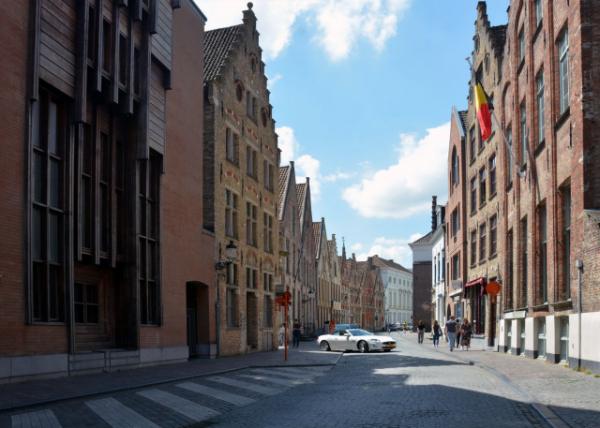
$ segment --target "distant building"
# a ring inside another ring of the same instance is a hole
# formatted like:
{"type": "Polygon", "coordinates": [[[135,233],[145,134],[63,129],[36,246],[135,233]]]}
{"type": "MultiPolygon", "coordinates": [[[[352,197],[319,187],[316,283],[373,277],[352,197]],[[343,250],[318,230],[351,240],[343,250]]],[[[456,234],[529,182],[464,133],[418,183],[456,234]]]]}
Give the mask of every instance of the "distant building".
{"type": "Polygon", "coordinates": [[[445,321],[446,292],[445,283],[445,237],[446,233],[445,218],[445,206],[439,205],[436,208],[436,224],[438,225],[431,238],[432,246],[432,294],[431,301],[433,306],[432,311],[432,323],[436,320],[442,325],[445,321]]]}
{"type": "Polygon", "coordinates": [[[411,271],[393,260],[387,260],[376,255],[368,258],[368,261],[377,271],[384,289],[384,324],[390,324],[396,322],[412,322],[413,288],[413,275],[411,271]]]}
{"type": "Polygon", "coordinates": [[[436,211],[437,207],[437,196],[432,196],[432,226],[430,231],[424,236],[409,244],[412,251],[413,257],[413,325],[422,320],[429,330],[432,314],[431,294],[432,274],[432,254],[433,242],[432,238],[434,233],[438,227],[436,211]]]}

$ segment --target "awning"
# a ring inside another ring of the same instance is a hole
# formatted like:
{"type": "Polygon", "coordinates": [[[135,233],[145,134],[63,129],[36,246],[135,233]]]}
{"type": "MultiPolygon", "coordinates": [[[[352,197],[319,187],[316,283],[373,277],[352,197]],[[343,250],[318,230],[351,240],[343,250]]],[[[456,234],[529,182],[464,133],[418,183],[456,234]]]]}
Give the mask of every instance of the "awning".
{"type": "Polygon", "coordinates": [[[482,277],[469,281],[465,284],[465,288],[482,285],[481,286],[485,285],[487,281],[486,278],[482,277]]]}

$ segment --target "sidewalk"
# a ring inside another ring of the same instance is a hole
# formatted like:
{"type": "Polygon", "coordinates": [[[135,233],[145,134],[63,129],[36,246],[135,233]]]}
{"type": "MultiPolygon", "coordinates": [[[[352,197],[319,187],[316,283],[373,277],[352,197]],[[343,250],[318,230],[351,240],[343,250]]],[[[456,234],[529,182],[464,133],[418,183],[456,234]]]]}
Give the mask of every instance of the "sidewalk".
{"type": "MultiPolygon", "coordinates": [[[[587,374],[578,372],[559,364],[555,364],[539,359],[530,359],[523,356],[515,356],[487,349],[483,341],[473,342],[470,351],[463,351],[457,348],[450,354],[446,341],[442,340],[438,351],[459,360],[479,366],[512,386],[531,401],[548,407],[563,420],[573,427],[599,427],[598,415],[600,411],[600,378],[587,374]]],[[[406,335],[406,340],[416,342],[416,333],[414,337],[406,335]]],[[[426,336],[426,343],[430,352],[432,347],[426,336]]]]}
{"type": "Polygon", "coordinates": [[[317,343],[313,342],[301,342],[299,349],[289,348],[288,362],[284,361],[284,348],[270,352],[259,352],[236,356],[213,359],[196,359],[181,363],[153,366],[116,372],[92,374],[43,380],[36,380],[20,383],[0,385],[0,411],[4,411],[50,403],[58,401],[119,391],[181,380],[194,377],[206,376],[255,367],[282,367],[335,365],[343,353],[320,352],[317,343]]]}

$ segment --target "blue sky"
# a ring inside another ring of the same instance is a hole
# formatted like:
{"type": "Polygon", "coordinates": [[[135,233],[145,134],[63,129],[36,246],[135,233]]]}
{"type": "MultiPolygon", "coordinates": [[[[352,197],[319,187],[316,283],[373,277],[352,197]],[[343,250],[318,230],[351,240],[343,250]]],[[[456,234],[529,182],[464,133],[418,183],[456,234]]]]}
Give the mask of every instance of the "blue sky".
{"type": "MultiPolygon", "coordinates": [[[[295,160],[298,177],[310,176],[313,189],[313,219],[325,217],[328,234],[336,233],[341,251],[341,237],[345,238],[348,253],[355,252],[359,258],[374,254],[394,259],[408,266],[412,263],[407,243],[430,230],[431,194],[445,203],[447,193],[446,168],[449,122],[452,105],[465,109],[469,71],[465,58],[471,53],[477,0],[254,0],[267,76],[270,80],[271,99],[284,161],[295,160]]],[[[208,18],[207,29],[238,24],[247,2],[236,0],[195,0],[208,18]]],[[[505,23],[508,0],[489,0],[487,13],[493,26],[505,23]]]]}

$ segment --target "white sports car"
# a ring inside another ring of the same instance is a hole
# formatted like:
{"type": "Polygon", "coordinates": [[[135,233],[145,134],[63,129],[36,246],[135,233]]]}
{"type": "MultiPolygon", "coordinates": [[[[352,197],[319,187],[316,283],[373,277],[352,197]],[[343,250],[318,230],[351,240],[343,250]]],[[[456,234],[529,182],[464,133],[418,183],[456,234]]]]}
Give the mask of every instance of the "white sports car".
{"type": "Polygon", "coordinates": [[[388,336],[379,336],[365,330],[359,329],[348,329],[336,331],[334,334],[327,334],[319,336],[317,340],[321,350],[331,351],[329,350],[354,351],[364,352],[375,351],[383,351],[388,352],[396,347],[396,341],[392,338],[388,336]]]}

